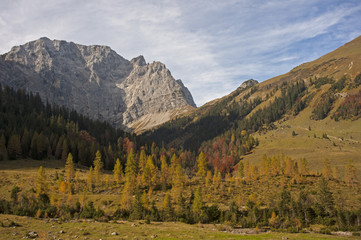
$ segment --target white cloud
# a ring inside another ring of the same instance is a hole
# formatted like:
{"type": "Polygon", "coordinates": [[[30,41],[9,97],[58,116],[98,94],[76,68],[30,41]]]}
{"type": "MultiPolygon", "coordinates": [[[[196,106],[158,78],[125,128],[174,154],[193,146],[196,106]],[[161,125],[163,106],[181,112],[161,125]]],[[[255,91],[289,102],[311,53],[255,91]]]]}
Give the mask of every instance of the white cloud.
{"type": "Polygon", "coordinates": [[[220,1],[216,0],[204,1],[164,1],[98,0],[80,1],[64,0],[60,1],[38,0],[29,1],[23,0],[6,1],[0,10],[0,52],[4,53],[14,46],[45,36],[54,39],[62,39],[88,45],[93,44],[109,45],[121,55],[129,59],[143,54],[147,61],[161,61],[166,64],[175,78],[180,78],[191,91],[198,105],[231,92],[244,80],[251,78],[262,80],[286,72],[306,59],[316,56],[333,47],[324,40],[322,46],[319,40],[311,43],[321,49],[317,51],[305,50],[301,52],[302,42],[314,39],[327,34],[333,34],[340,45],[361,33],[361,24],[358,20],[361,5],[352,0],[345,1],[341,4],[336,1],[281,0],[277,1],[220,1]],[[300,43],[297,47],[293,43],[300,43]]]}

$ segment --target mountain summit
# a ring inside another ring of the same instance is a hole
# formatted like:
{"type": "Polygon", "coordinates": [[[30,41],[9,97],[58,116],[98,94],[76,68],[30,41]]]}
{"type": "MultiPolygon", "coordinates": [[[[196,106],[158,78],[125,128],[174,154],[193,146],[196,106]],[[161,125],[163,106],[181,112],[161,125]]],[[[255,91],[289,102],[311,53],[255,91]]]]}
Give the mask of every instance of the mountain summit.
{"type": "Polygon", "coordinates": [[[190,93],[183,83],[174,79],[164,64],[159,62],[147,63],[142,55],[129,61],[119,55],[109,47],[96,45],[86,46],[70,42],[42,38],[17,47],[13,47],[10,52],[0,56],[0,82],[16,89],[23,89],[37,93],[45,100],[65,106],[95,119],[104,120],[115,126],[130,130],[136,130],[140,131],[159,124],[168,120],[179,113],[183,113],[196,107],[190,93]],[[151,124],[147,122],[138,122],[141,117],[154,120],[151,124]],[[153,115],[158,115],[154,119],[153,115]]]}

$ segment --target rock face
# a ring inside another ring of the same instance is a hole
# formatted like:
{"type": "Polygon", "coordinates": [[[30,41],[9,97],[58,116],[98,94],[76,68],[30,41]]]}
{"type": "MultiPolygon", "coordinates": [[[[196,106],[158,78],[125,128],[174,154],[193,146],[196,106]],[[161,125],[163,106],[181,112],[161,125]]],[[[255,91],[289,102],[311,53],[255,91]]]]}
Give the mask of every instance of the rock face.
{"type": "Polygon", "coordinates": [[[249,80],[243,82],[240,86],[240,88],[245,88],[255,85],[259,83],[258,81],[253,79],[249,79],[249,80]]]}
{"type": "Polygon", "coordinates": [[[108,46],[86,46],[64,41],[53,40],[42,38],[24,45],[13,47],[10,52],[0,56],[0,82],[11,87],[39,93],[42,99],[68,107],[95,119],[105,120],[117,127],[131,128],[132,124],[145,115],[160,114],[174,111],[187,106],[195,106],[192,96],[188,90],[181,81],[175,81],[168,69],[161,62],[146,63],[144,57],[140,56],[129,61],[119,55],[108,46]]]}

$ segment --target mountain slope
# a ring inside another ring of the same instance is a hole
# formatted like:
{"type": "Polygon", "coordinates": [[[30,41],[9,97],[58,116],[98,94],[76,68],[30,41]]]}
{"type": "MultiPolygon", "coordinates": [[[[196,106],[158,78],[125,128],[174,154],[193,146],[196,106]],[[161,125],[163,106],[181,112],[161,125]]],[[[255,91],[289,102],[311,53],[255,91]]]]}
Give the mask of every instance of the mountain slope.
{"type": "MultiPolygon", "coordinates": [[[[51,40],[47,38],[40,39],[20,46],[13,47],[11,51],[0,57],[0,82],[15,88],[39,93],[43,100],[47,99],[52,102],[74,109],[81,113],[96,119],[109,121],[113,126],[131,129],[134,122],[143,116],[155,114],[163,114],[171,115],[167,112],[175,112],[180,108],[184,109],[185,106],[196,107],[189,92],[173,78],[169,70],[161,62],[146,63],[144,57],[140,56],[130,61],[123,58],[110,48],[106,46],[85,46],[65,41],[51,40]]],[[[153,123],[157,125],[163,122],[161,121],[153,123]]]]}
{"type": "MultiPolygon", "coordinates": [[[[152,132],[148,132],[146,136],[157,140],[161,139],[169,146],[182,146],[187,149],[208,151],[220,138],[226,141],[233,135],[237,137],[237,133],[245,129],[259,139],[259,146],[254,150],[255,154],[246,155],[245,159],[253,160],[260,159],[262,154],[279,154],[283,152],[293,157],[308,157],[319,165],[324,157],[328,157],[334,162],[338,159],[340,164],[351,158],[361,164],[361,122],[360,118],[361,114],[361,36],[354,40],[314,61],[303,64],[280,76],[275,77],[256,85],[238,89],[223,98],[215,100],[203,106],[185,117],[172,121],[161,126],[152,132]]],[[[232,152],[225,152],[223,158],[228,155],[232,155],[232,152]]]]}

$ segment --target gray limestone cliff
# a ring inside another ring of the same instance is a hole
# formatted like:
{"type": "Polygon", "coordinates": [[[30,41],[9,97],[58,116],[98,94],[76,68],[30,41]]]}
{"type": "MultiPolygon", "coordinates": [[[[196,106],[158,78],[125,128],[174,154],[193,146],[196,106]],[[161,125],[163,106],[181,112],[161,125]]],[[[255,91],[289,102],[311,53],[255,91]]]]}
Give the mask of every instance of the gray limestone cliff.
{"type": "Polygon", "coordinates": [[[34,93],[38,92],[43,100],[62,105],[96,119],[108,121],[114,126],[129,129],[141,116],[173,112],[186,106],[195,106],[192,96],[182,83],[175,80],[168,69],[161,62],[146,63],[144,57],[140,56],[129,61],[119,55],[109,47],[96,45],[90,46],[81,45],[70,42],[42,38],[19,46],[13,47],[10,52],[0,56],[0,82],[16,89],[24,89],[34,93]]]}

